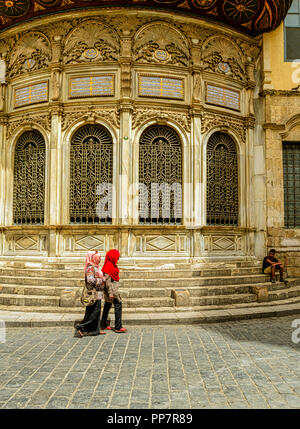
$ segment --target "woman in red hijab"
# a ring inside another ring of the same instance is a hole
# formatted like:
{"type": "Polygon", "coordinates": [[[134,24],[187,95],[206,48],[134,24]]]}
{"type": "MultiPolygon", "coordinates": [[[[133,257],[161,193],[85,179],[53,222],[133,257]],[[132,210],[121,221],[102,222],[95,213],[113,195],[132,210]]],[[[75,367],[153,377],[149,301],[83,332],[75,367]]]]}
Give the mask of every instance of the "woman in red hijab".
{"type": "Polygon", "coordinates": [[[118,250],[114,249],[107,252],[102,270],[104,277],[106,281],[106,286],[104,294],[105,298],[105,303],[102,316],[101,323],[101,329],[111,329],[107,324],[107,318],[113,302],[114,305],[115,315],[115,327],[114,331],[117,333],[122,333],[127,332],[127,329],[122,327],[122,304],[121,297],[119,293],[119,269],[117,264],[120,254],[118,250]]]}

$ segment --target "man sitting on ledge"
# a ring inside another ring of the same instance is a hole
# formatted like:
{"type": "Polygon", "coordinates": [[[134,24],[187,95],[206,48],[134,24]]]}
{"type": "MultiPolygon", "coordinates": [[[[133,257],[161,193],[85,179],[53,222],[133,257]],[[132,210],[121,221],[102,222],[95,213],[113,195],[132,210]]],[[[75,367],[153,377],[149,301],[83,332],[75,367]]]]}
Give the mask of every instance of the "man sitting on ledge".
{"type": "Polygon", "coordinates": [[[283,264],[274,257],[276,252],[275,249],[271,249],[269,252],[268,256],[265,257],[263,261],[263,273],[266,274],[270,274],[272,283],[276,283],[275,275],[275,271],[278,270],[280,271],[280,282],[284,282],[283,275],[283,268],[284,270],[283,264]]]}

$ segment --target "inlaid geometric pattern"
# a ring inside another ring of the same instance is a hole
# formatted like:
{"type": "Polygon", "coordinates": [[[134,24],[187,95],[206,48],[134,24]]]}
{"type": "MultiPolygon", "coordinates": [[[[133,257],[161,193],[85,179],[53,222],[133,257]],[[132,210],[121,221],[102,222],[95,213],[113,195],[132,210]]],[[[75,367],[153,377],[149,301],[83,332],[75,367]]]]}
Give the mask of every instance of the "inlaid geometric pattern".
{"type": "Polygon", "coordinates": [[[85,250],[87,251],[96,249],[99,251],[105,251],[105,237],[103,236],[87,236],[75,235],[74,238],[74,250],[77,251],[85,250]]]}
{"type": "Polygon", "coordinates": [[[151,237],[147,236],[146,239],[146,251],[174,251],[176,250],[176,246],[175,237],[173,236],[161,236],[151,237]]]}
{"type": "Polygon", "coordinates": [[[39,236],[22,236],[24,237],[17,238],[15,241],[15,250],[38,250],[39,238],[39,236]]]}
{"type": "Polygon", "coordinates": [[[292,0],[184,0],[116,0],[109,2],[103,0],[0,0],[0,29],[2,29],[22,21],[26,21],[31,18],[68,10],[85,9],[99,7],[110,8],[126,6],[142,8],[166,10],[180,12],[187,12],[192,15],[201,17],[206,16],[215,20],[228,23],[242,31],[252,34],[256,34],[271,30],[276,28],[284,18],[291,4],[292,0]]]}

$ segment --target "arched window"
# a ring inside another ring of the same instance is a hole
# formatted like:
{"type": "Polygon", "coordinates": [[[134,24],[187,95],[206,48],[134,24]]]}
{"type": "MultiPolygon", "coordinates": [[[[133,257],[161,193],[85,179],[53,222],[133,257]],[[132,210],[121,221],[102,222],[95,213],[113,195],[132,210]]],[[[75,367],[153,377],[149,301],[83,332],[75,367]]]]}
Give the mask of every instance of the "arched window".
{"type": "Polygon", "coordinates": [[[102,223],[107,224],[112,222],[112,175],[113,149],[112,138],[107,129],[99,125],[85,125],[78,130],[74,135],[72,139],[70,153],[70,200],[69,204],[70,214],[70,222],[80,224],[97,224],[102,223]]]}
{"type": "Polygon", "coordinates": [[[45,142],[41,133],[36,130],[31,130],[23,133],[16,144],[14,160],[14,177],[13,200],[13,219],[15,224],[44,224],[45,188],[45,142]]]}
{"type": "Polygon", "coordinates": [[[227,134],[220,132],[216,132],[210,137],[207,148],[207,225],[218,226],[237,226],[239,217],[238,178],[238,163],[236,146],[232,138],[227,134]]]}
{"type": "Polygon", "coordinates": [[[139,148],[139,222],[143,224],[181,224],[182,220],[182,148],[180,139],[176,132],[170,127],[154,125],[148,128],[141,136],[139,148]]]}

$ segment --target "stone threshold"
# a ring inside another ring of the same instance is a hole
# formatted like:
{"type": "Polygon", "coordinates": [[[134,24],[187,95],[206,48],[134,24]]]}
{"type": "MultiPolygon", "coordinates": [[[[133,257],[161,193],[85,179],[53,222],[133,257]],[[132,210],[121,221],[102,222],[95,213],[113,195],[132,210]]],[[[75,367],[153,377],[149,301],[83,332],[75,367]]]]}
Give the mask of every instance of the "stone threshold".
{"type": "MultiPolygon", "coordinates": [[[[270,317],[279,317],[300,314],[300,301],[299,303],[276,305],[266,305],[262,307],[233,308],[202,311],[193,311],[181,313],[172,313],[124,314],[123,319],[123,325],[151,325],[156,326],[169,324],[194,324],[215,323],[236,321],[270,317]]],[[[48,313],[24,312],[0,310],[0,323],[5,322],[5,327],[71,327],[83,318],[83,314],[48,313]]],[[[114,316],[112,311],[111,318],[111,323],[113,327],[114,316]]]]}

